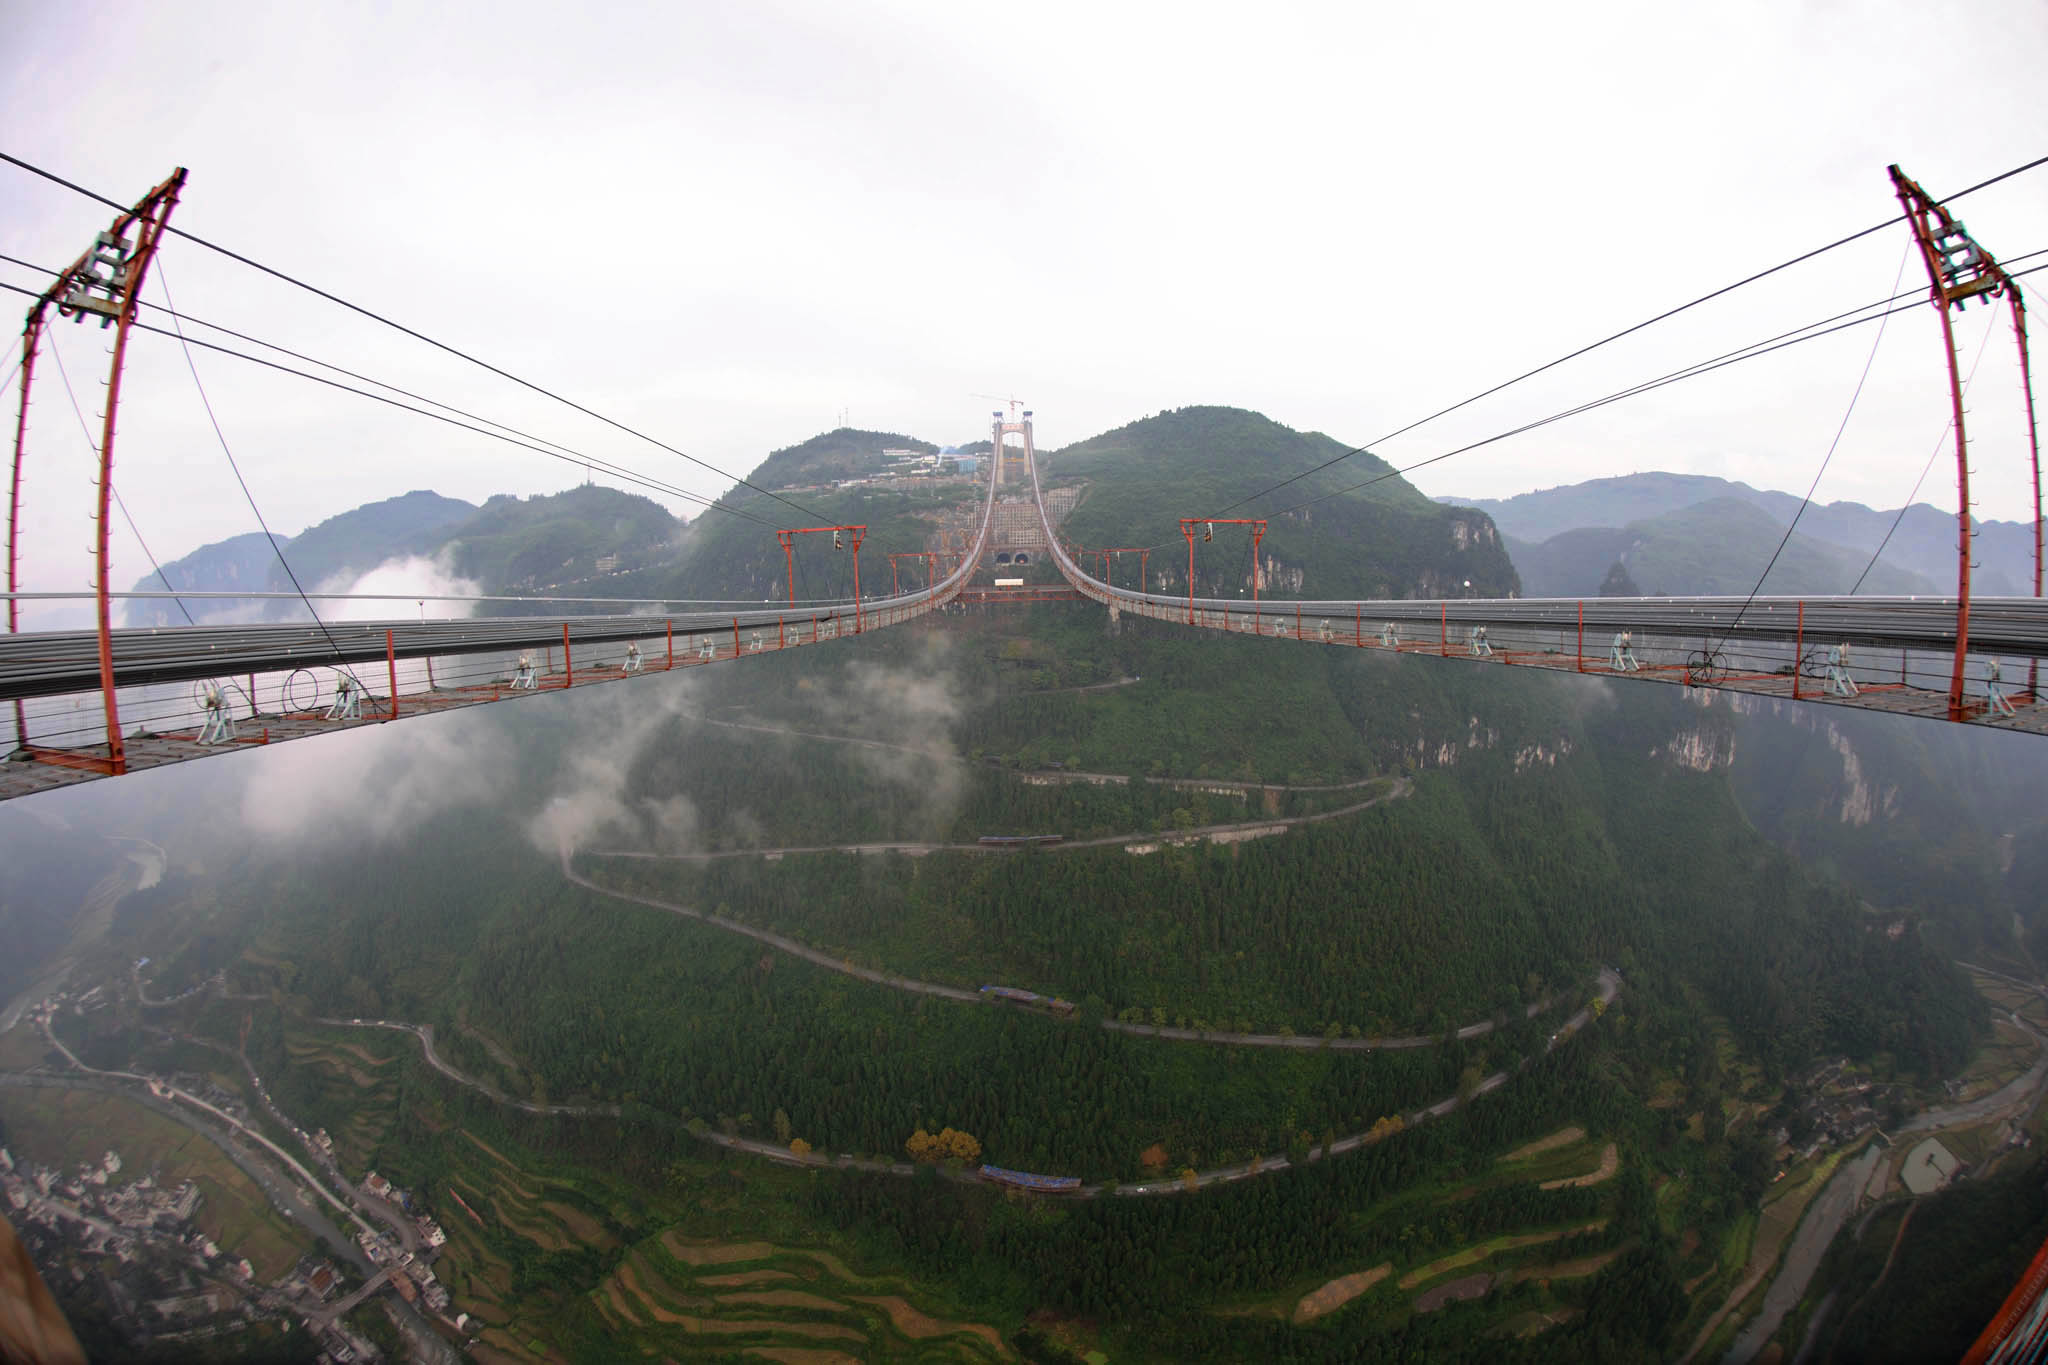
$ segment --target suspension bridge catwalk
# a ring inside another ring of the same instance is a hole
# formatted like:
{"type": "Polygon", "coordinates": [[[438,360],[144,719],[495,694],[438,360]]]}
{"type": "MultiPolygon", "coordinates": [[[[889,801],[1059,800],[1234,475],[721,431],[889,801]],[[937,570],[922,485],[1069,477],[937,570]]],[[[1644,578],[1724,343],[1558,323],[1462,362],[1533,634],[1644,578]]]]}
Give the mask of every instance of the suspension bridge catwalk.
{"type": "MultiPolygon", "coordinates": [[[[2048,710],[2038,700],[2039,659],[2048,654],[2048,602],[2043,601],[2040,485],[2023,300],[2012,276],[1939,204],[1893,166],[1892,177],[1930,275],[1930,300],[1941,315],[1953,389],[1959,488],[1958,592],[1951,597],[1276,600],[1261,597],[1256,554],[1249,600],[1198,596],[1196,527],[1212,542],[1217,525],[1250,527],[1255,549],[1266,519],[1181,518],[1189,556],[1184,595],[1124,589],[1086,573],[1048,508],[1027,410],[1017,424],[996,413],[995,449],[974,541],[947,576],[917,591],[870,599],[851,599],[670,614],[647,614],[112,629],[109,608],[107,540],[115,397],[142,279],[185,180],[181,169],[128,210],[35,301],[25,333],[7,544],[9,633],[0,640],[0,698],[14,709],[15,744],[0,767],[0,799],[256,745],[838,640],[915,619],[957,600],[1019,598],[967,587],[992,542],[1000,486],[1029,480],[1044,545],[1073,591],[1110,609],[1222,633],[1739,692],[1777,700],[1831,704],[2035,734],[2048,733],[2048,710]],[[95,631],[20,632],[17,575],[22,451],[37,339],[50,312],[118,327],[100,444],[95,631]],[[2036,503],[2035,596],[1973,599],[1970,588],[1971,522],[1961,390],[1948,314],[1973,300],[2007,299],[2022,363],[2036,503]]],[[[863,526],[778,530],[785,552],[800,532],[852,533],[857,557],[863,526]]],[[[1046,585],[1019,585],[1033,601],[1058,595],[1046,585]]]]}
{"type": "MultiPolygon", "coordinates": [[[[987,546],[996,501],[991,472],[973,545],[953,572],[927,589],[880,598],[689,613],[172,627],[111,632],[114,684],[136,698],[171,693],[168,713],[189,722],[206,714],[183,689],[228,679],[230,723],[224,735],[190,724],[141,728],[125,737],[126,772],[235,749],[835,641],[918,618],[962,597],[987,546]],[[327,699],[343,677],[353,704],[327,699]]],[[[1079,595],[1121,612],[1235,635],[1669,684],[1947,719],[1957,605],[1943,597],[1256,600],[1187,596],[1118,588],[1085,572],[1056,532],[1035,459],[1028,468],[1032,491],[1057,568],[1079,595]]],[[[2027,663],[2048,655],[2048,604],[2034,598],[1979,598],[1970,617],[1964,723],[2026,733],[2048,733],[2048,710],[2020,685],[2027,663]]],[[[0,700],[52,700],[89,713],[101,671],[95,631],[21,633],[0,638],[0,700]]],[[[0,800],[109,774],[104,740],[70,747],[24,744],[0,769],[0,800]]]]}
{"type": "Polygon", "coordinates": [[[2033,662],[2048,655],[2048,602],[2040,598],[1978,598],[1969,605],[1967,646],[1959,652],[1958,603],[1953,597],[1693,597],[1689,598],[1285,600],[1204,597],[1185,595],[1123,589],[1088,573],[1055,530],[1035,460],[1029,474],[1055,564],[1074,589],[1117,614],[1128,613],[1233,635],[1724,690],[1787,701],[1831,704],[2048,735],[2048,711],[2025,686],[2033,662]],[[1954,676],[1964,678],[1960,706],[1951,694],[1954,676]]]}
{"type": "Polygon", "coordinates": [[[913,620],[945,607],[966,589],[988,544],[994,503],[992,473],[971,545],[954,571],[926,588],[882,597],[755,605],[711,611],[353,622],[302,622],[19,633],[0,636],[0,700],[30,706],[18,743],[0,766],[0,800],[102,777],[337,731],[839,641],[913,620]],[[123,736],[117,761],[100,718],[102,637],[123,714],[140,723],[123,736]]]}

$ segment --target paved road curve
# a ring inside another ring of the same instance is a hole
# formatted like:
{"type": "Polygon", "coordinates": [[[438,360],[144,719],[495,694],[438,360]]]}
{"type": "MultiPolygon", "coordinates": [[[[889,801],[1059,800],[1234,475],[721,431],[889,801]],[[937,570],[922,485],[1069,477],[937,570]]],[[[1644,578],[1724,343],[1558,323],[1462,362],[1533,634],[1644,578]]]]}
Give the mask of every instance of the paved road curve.
{"type": "MultiPolygon", "coordinates": [[[[900,976],[875,969],[861,967],[777,933],[674,902],[601,886],[576,871],[571,856],[565,849],[562,864],[565,877],[588,890],[691,919],[755,939],[822,968],[907,992],[970,1003],[995,1003],[978,991],[900,976]]],[[[1428,1047],[1442,1041],[1435,1034],[1332,1039],[1319,1035],[1292,1035],[1188,1029],[1104,1019],[1102,1028],[1128,1034],[1219,1045],[1364,1052],[1428,1047]]],[[[1094,847],[1288,825],[1335,818],[1411,794],[1413,781],[1398,777],[1385,794],[1338,810],[1293,819],[1206,827],[1192,831],[1120,836],[1048,846],[1047,850],[1094,847]]],[[[851,852],[930,852],[943,849],[986,853],[992,851],[981,845],[856,844],[753,851],[731,854],[670,855],[634,852],[604,852],[595,856],[681,861],[788,853],[851,852]]],[[[1458,1028],[1459,1039],[1481,1037],[1496,1030],[1493,1020],[1483,1020],[1458,1028]]],[[[1527,1006],[1524,1017],[1533,1018],[1556,1003],[1554,996],[1527,1006]]]]}
{"type": "MultiPolygon", "coordinates": [[[[622,1112],[616,1105],[537,1105],[510,1097],[452,1066],[432,1050],[432,1027],[400,1021],[322,1018],[315,1022],[342,1027],[376,1028],[408,1032],[420,1040],[429,1064],[450,1080],[524,1112],[545,1115],[611,1117],[622,1112]]],[[[915,1176],[917,1165],[811,1152],[800,1156],[781,1145],[707,1130],[696,1135],[710,1144],[792,1165],[867,1171],[903,1177],[915,1176]]],[[[1281,1153],[1237,1165],[1198,1171],[1192,1189],[1288,1170],[1293,1163],[1281,1153]]],[[[1165,1196],[1187,1192],[1191,1187],[1184,1177],[1130,1185],[1086,1184],[1071,1193],[1080,1198],[1165,1196]]],[[[1403,1118],[1406,1127],[1449,1115],[1461,1106],[1504,1085],[1513,1073],[1503,1070],[1483,1079],[1469,1098],[1454,1095],[1403,1118]]],[[[1542,1053],[1553,1051],[1597,1018],[1591,1003],[1572,1015],[1546,1043],[1542,1053]]],[[[1369,1131],[1337,1139],[1325,1150],[1311,1151],[1308,1161],[1350,1152],[1377,1140],[1369,1131]]],[[[1598,999],[1603,1009],[1617,997],[1621,978],[1610,967],[1598,976],[1598,999]]],[[[971,1183],[979,1180],[973,1171],[940,1168],[941,1177],[971,1183]]],[[[1514,1071],[1525,1070],[1536,1059],[1530,1056],[1518,1064],[1514,1071]]]]}
{"type": "MultiPolygon", "coordinates": [[[[1034,846],[1035,851],[1046,853],[1153,843],[1184,842],[1218,835],[1270,833],[1347,816],[1413,794],[1412,778],[1369,778],[1334,790],[1383,781],[1390,782],[1387,792],[1337,809],[1305,815],[1209,825],[1190,828],[1098,837],[1034,846]]],[[[917,857],[939,852],[956,852],[1000,856],[1019,852],[1018,846],[975,843],[879,842],[747,849],[696,853],[662,853],[632,850],[592,850],[588,856],[664,861],[702,862],[745,857],[779,858],[788,855],[831,853],[874,854],[893,852],[917,857]]]]}

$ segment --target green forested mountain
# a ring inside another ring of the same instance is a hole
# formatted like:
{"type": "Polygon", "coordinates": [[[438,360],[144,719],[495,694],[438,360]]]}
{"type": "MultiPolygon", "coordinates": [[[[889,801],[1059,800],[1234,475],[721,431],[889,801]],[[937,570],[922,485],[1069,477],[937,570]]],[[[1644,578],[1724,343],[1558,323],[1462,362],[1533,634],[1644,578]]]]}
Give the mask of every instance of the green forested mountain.
{"type": "MultiPolygon", "coordinates": [[[[1963,732],[1962,727],[1901,724],[1859,713],[1734,699],[1732,788],[1755,826],[1812,866],[1845,879],[1874,905],[1887,908],[1940,907],[1941,940],[1955,952],[2011,951],[2016,935],[2048,935],[2048,895],[2032,854],[2048,819],[2037,814],[2048,799],[2048,771],[2029,745],[1963,732]]],[[[1798,499],[1713,478],[1657,473],[1598,480],[1475,505],[1498,516],[1529,596],[1593,596],[1621,582],[1627,594],[1748,593],[1777,549],[1798,499]]],[[[1809,507],[1762,589],[1766,593],[1841,593],[1855,584],[1895,515],[1841,503],[1809,507]]],[[[1909,509],[1885,555],[1861,586],[1864,593],[1952,592],[1954,524],[1950,516],[1922,505],[1909,509]]],[[[2014,591],[2031,587],[2031,528],[1988,522],[1979,529],[1980,591],[2014,591]]]]}
{"type": "Polygon", "coordinates": [[[1931,926],[1958,956],[2015,950],[2017,932],[2036,953],[2048,931],[2048,877],[2043,876],[2042,850],[2048,847],[2048,767],[2036,745],[1953,725],[1902,724],[1846,708],[1810,708],[1770,702],[1744,702],[1734,732],[1739,757],[1728,772],[1733,792],[1756,827],[1817,870],[1842,879],[1873,905],[1888,910],[1940,907],[1931,926]]]}
{"type": "MultiPolygon", "coordinates": [[[[884,450],[912,450],[921,453],[937,452],[937,445],[898,433],[877,432],[841,427],[773,452],[747,477],[757,488],[770,490],[822,484],[875,473],[885,468],[884,450]]],[[[737,505],[762,496],[756,489],[737,488],[725,500],[737,505]]]]}
{"type": "MultiPolygon", "coordinates": [[[[868,527],[859,556],[863,596],[887,595],[891,581],[889,552],[910,553],[933,547],[942,524],[968,525],[983,492],[982,485],[959,481],[928,488],[898,489],[882,485],[837,490],[808,489],[788,495],[794,507],[756,495],[747,509],[769,525],[709,510],[692,522],[677,565],[646,580],[654,590],[643,595],[702,600],[782,601],[790,594],[789,564],[774,532],[777,527],[860,525],[868,527]]],[[[794,538],[795,599],[851,598],[855,560],[850,547],[834,552],[830,535],[810,534],[794,538]]],[[[904,586],[923,585],[924,565],[903,562],[904,586]]]]}
{"type": "MultiPolygon", "coordinates": [[[[415,723],[455,728],[463,753],[496,756],[488,799],[453,805],[390,836],[227,847],[122,906],[119,967],[146,953],[164,993],[225,967],[239,1000],[208,1005],[200,1027],[246,1046],[290,1112],[344,1125],[348,1095],[297,1062],[307,1019],[357,1015],[433,1023],[443,1056],[522,1100],[622,1105],[624,1122],[534,1125],[510,1136],[553,1154],[690,1183],[688,1127],[894,1157],[919,1125],[969,1130],[996,1163],[1122,1181],[1316,1147],[1509,1070],[1498,1093],[1350,1155],[1190,1197],[1041,1205],[937,1180],[820,1172],[789,1193],[720,1200],[723,1235],[823,1236],[863,1263],[905,1267],[1015,1325],[1031,1313],[1095,1319],[1118,1356],[1145,1360],[1386,1358],[1526,1360],[1656,1359],[1725,1285],[1718,1260],[1774,1169],[1761,1114],[1812,1057],[1844,1051],[1905,1093],[1937,1093],[1982,1029],[1982,1009],[1937,948],[1939,909],[1876,916],[1757,837],[1731,799],[1724,766],[1731,719],[1666,692],[1351,651],[1199,637],[1143,620],[1110,635],[1096,610],[1076,604],[1007,617],[959,617],[862,642],[415,723]],[[1315,783],[1400,771],[1414,770],[1414,797],[1263,840],[1135,855],[1116,847],[976,860],[797,855],[683,876],[579,853],[586,874],[791,934],[842,959],[969,985],[988,978],[1077,998],[1074,1021],[906,996],[567,882],[528,824],[563,803],[607,813],[585,848],[735,848],[853,838],[1180,826],[1232,814],[1238,798],[1143,781],[1204,773],[1315,783]],[[1272,1312],[1207,1312],[1294,1299],[1328,1278],[1387,1261],[1401,1273],[1507,1234],[1553,1238],[1506,1266],[1586,1258],[1599,1272],[1426,1315],[1390,1286],[1309,1331],[1272,1312]],[[1094,1026],[1135,1010],[1140,1018],[1322,1034],[1503,1019],[1496,1034],[1386,1055],[1169,1044],[1094,1026]],[[1599,1186],[1545,1190],[1498,1173],[1501,1153],[1572,1122],[1617,1145],[1624,1175],[1599,1186]],[[1601,962],[1622,967],[1626,991],[1597,1027],[1545,1057],[1557,1013],[1515,1023],[1522,1003],[1553,988],[1575,994],[1601,962]],[[1049,754],[1140,779],[1128,787],[1030,782],[1049,754]],[[1487,1334],[1525,1310],[1561,1314],[1571,1325],[1522,1341],[1487,1334]],[[934,759],[820,740],[833,732],[938,750],[934,759]],[[1070,677],[1140,680],[1099,694],[1052,690],[1070,677]],[[715,717],[804,733],[723,730],[715,717]]],[[[535,1334],[567,1331],[608,1262],[562,1263],[563,1296],[521,1280],[535,1334]]],[[[432,1126],[403,1118],[368,1159],[440,1197],[432,1126]]],[[[409,1113],[451,1103],[449,1082],[415,1066],[397,1092],[409,1113]]],[[[78,1024],[92,1056],[119,1061],[111,1014],[78,1024]]],[[[755,1166],[739,1161],[706,1190],[754,1190],[755,1166]]]]}
{"type": "MultiPolygon", "coordinates": [[[[415,491],[358,507],[320,522],[295,537],[277,536],[275,543],[258,531],[209,544],[163,567],[163,576],[175,590],[291,592],[293,583],[278,560],[281,553],[307,592],[367,571],[395,556],[433,553],[448,531],[478,512],[475,505],[424,490],[415,491]]],[[[186,623],[175,602],[129,602],[125,618],[129,625],[169,625],[186,623]]],[[[186,607],[197,620],[248,613],[251,603],[189,602],[186,607]]],[[[291,603],[272,603],[264,612],[273,617],[297,613],[291,603]]],[[[154,572],[135,585],[137,592],[161,586],[154,572]]]]}
{"type": "MultiPolygon", "coordinates": [[[[504,494],[491,499],[473,515],[452,526],[431,551],[446,554],[449,568],[456,574],[476,580],[492,593],[540,592],[608,574],[626,573],[670,558],[682,525],[664,508],[645,496],[593,484],[521,500],[504,494]],[[600,571],[599,559],[616,561],[600,571]]],[[[427,552],[427,538],[421,538],[419,552],[427,552]]]]}
{"type": "MultiPolygon", "coordinates": [[[[467,520],[477,512],[475,505],[422,489],[400,496],[364,505],[316,524],[292,539],[283,551],[301,585],[309,590],[349,574],[360,574],[396,555],[431,553],[447,531],[467,520]]],[[[283,570],[272,564],[269,587],[274,591],[289,591],[291,585],[283,570]]]]}
{"type": "MultiPolygon", "coordinates": [[[[1516,589],[1514,569],[1488,516],[1434,504],[1370,453],[1361,453],[1228,513],[1232,516],[1271,518],[1262,546],[1262,596],[1311,598],[1505,595],[1516,589]],[[1310,506],[1286,513],[1294,504],[1331,494],[1310,506]],[[1337,491],[1385,475],[1353,493],[1337,491]]],[[[1046,476],[1052,486],[1084,484],[1085,496],[1062,530],[1083,545],[1157,545],[1149,566],[1155,590],[1186,591],[1185,545],[1177,518],[1210,514],[1343,454],[1350,447],[1322,433],[1299,433],[1257,413],[1225,407],[1190,407],[1160,414],[1044,455],[1046,476]]],[[[1215,542],[1197,545],[1198,591],[1220,595],[1250,589],[1250,538],[1243,527],[1219,527],[1215,542]]]]}

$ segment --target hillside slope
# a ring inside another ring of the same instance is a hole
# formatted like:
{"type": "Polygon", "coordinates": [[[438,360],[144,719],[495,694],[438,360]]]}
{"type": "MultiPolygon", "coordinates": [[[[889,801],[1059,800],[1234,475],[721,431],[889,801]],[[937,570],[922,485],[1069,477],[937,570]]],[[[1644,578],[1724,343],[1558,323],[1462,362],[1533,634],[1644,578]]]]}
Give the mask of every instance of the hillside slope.
{"type": "MultiPolygon", "coordinates": [[[[182,592],[265,591],[269,574],[277,560],[269,538],[258,531],[207,544],[135,582],[133,592],[173,590],[182,592]]],[[[159,627],[185,623],[185,616],[176,601],[130,601],[124,604],[123,624],[132,627],[159,627]]],[[[199,623],[228,614],[236,604],[193,600],[183,605],[199,623]]],[[[278,537],[279,546],[289,546],[289,537],[278,537]]]]}
{"type": "MultiPolygon", "coordinates": [[[[422,489],[401,496],[363,505],[312,526],[292,541],[284,553],[301,586],[308,590],[370,570],[395,555],[431,552],[421,547],[438,544],[435,533],[457,525],[477,513],[476,505],[422,489]]],[[[290,591],[291,585],[283,570],[273,565],[268,584],[273,591],[290,591]]]]}
{"type": "MultiPolygon", "coordinates": [[[[1605,574],[1619,562],[1644,595],[1744,594],[1755,588],[1767,564],[1771,568],[1760,589],[1764,594],[1845,593],[1860,576],[1868,560],[1817,538],[1797,532],[1778,554],[1785,527],[1752,503],[1724,496],[1615,528],[1587,527],[1562,532],[1537,545],[1510,538],[1508,544],[1528,596],[1577,597],[1595,595],[1605,574]]],[[[1928,578],[1881,563],[1864,580],[1862,591],[1874,594],[1936,594],[1940,589],[1928,578]]]]}
{"type": "MultiPolygon", "coordinates": [[[[661,505],[644,496],[593,484],[530,497],[494,496],[482,507],[424,490],[373,503],[330,517],[293,539],[278,538],[286,559],[306,592],[344,590],[378,566],[414,558],[435,560],[434,573],[474,582],[486,594],[568,591],[585,596],[635,596],[648,572],[674,563],[684,525],[661,505]]],[[[164,575],[180,590],[292,592],[292,583],[267,539],[257,532],[210,544],[164,567],[164,575]]],[[[188,602],[197,620],[300,617],[304,609],[292,601],[272,601],[259,607],[246,602],[188,602]]],[[[185,621],[174,601],[130,602],[126,625],[183,625],[185,621]]],[[[153,574],[136,586],[140,591],[158,586],[153,574]]]]}
{"type": "Polygon", "coordinates": [[[576,585],[579,593],[610,595],[586,580],[620,574],[671,559],[683,525],[661,505],[646,497],[603,486],[589,485],[521,500],[507,495],[494,497],[472,516],[454,526],[446,538],[427,535],[415,542],[419,552],[446,553],[449,569],[495,593],[542,591],[576,585]],[[599,560],[617,561],[600,570],[599,560]]]}
{"type": "MultiPolygon", "coordinates": [[[[747,478],[759,488],[773,490],[811,486],[873,474],[885,468],[884,450],[912,450],[923,454],[938,451],[938,446],[903,434],[868,431],[842,427],[772,452],[747,478]]],[[[739,504],[762,496],[751,489],[739,488],[727,500],[739,504]]]]}
{"type": "MultiPolygon", "coordinates": [[[[1158,414],[1042,456],[1050,485],[1085,485],[1085,495],[1063,530],[1082,545],[1156,545],[1149,567],[1153,590],[1186,591],[1188,570],[1177,518],[1215,512],[1285,479],[1306,474],[1297,483],[1230,511],[1230,516],[1271,518],[1261,549],[1261,596],[1339,598],[1509,594],[1518,588],[1515,572],[1490,516],[1435,504],[1370,453],[1361,453],[1325,471],[1306,473],[1351,448],[1325,434],[1298,432],[1260,414],[1228,407],[1190,407],[1158,414]],[[1338,491],[1377,477],[1379,481],[1347,493],[1338,491]],[[1285,510],[1314,497],[1325,499],[1294,511],[1285,510]]],[[[1250,538],[1241,527],[1218,527],[1216,541],[1197,546],[1197,590],[1222,596],[1251,588],[1250,538]]]]}
{"type": "MultiPolygon", "coordinates": [[[[1794,495],[1709,476],[1648,472],[1539,490],[1506,499],[1442,498],[1446,504],[1478,508],[1491,514],[1502,533],[1518,541],[1536,545],[1565,532],[1585,528],[1619,528],[1718,499],[1734,499],[1758,508],[1782,529],[1798,513],[1800,500],[1794,495]]],[[[1907,509],[1873,509],[1857,503],[1843,501],[1809,506],[1799,518],[1799,534],[1848,552],[1860,570],[1898,521],[1879,565],[1922,576],[1947,591],[1955,576],[1955,515],[1921,502],[1907,509]]],[[[2024,523],[1992,520],[1978,523],[1976,591],[1988,595],[2023,595],[2032,592],[2032,527],[2024,523]]],[[[1847,591],[1855,573],[1838,587],[1811,590],[1847,591]]]]}

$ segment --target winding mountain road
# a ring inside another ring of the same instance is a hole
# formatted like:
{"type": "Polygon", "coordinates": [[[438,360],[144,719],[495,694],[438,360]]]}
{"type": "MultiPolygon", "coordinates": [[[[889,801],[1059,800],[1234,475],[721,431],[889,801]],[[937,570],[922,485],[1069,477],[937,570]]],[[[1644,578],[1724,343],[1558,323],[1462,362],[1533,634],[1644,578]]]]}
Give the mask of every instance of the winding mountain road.
{"type": "MultiPolygon", "coordinates": [[[[1032,846],[1036,851],[1054,853],[1069,850],[1188,842],[1220,836],[1257,836],[1347,816],[1413,794],[1413,779],[1401,777],[1364,779],[1357,786],[1385,781],[1390,784],[1386,792],[1341,808],[1304,815],[1073,840],[1032,846]]],[[[589,856],[664,861],[704,862],[745,857],[779,858],[788,855],[830,853],[927,855],[944,851],[992,855],[1020,852],[1019,846],[936,842],[876,842],[746,849],[693,853],[663,853],[633,850],[591,850],[589,856]]]]}
{"type": "MultiPolygon", "coordinates": [[[[576,871],[571,853],[564,849],[561,866],[566,879],[593,892],[687,918],[751,938],[823,968],[897,990],[967,1003],[1002,1004],[976,991],[862,967],[778,933],[668,900],[602,886],[576,871]]],[[[1365,1052],[1423,1048],[1441,1043],[1440,1035],[1413,1035],[1331,1038],[1327,1036],[1206,1030],[1129,1022],[1105,1017],[1102,1028],[1131,1035],[1227,1046],[1365,1052]]],[[[1215,832],[1270,828],[1334,818],[1409,795],[1414,788],[1411,779],[1397,778],[1387,793],[1339,810],[1278,821],[1204,827],[1196,830],[1123,836],[1046,846],[1046,850],[1106,846],[1172,838],[1189,838],[1215,832]]],[[[991,852],[981,845],[848,844],[713,854],[661,854],[631,851],[600,851],[589,856],[698,862],[712,858],[828,852],[929,852],[943,850],[991,852]]],[[[1493,1033],[1498,1026],[1491,1018],[1459,1027],[1454,1036],[1465,1041],[1493,1033]]],[[[1535,1018],[1557,1002],[1551,995],[1524,1008],[1524,1018],[1535,1018]]]]}
{"type": "MultiPolygon", "coordinates": [[[[1046,785],[1083,782],[1106,785],[1128,785],[1136,781],[1184,790],[1323,793],[1352,790],[1384,780],[1384,776],[1370,776],[1340,783],[1322,784],[1301,784],[1195,777],[1142,777],[1077,769],[1008,769],[974,761],[951,752],[867,738],[804,730],[788,726],[718,719],[701,712],[683,712],[688,718],[716,727],[766,734],[776,734],[909,754],[937,761],[1010,773],[1027,782],[1046,785]]],[[[1139,679],[1126,679],[1120,682],[1024,694],[1028,696],[1050,695],[1058,691],[1099,692],[1136,683],[1139,679]]]]}
{"type": "MultiPolygon", "coordinates": [[[[375,1028],[407,1032],[420,1040],[428,1064],[450,1080],[524,1112],[541,1115],[615,1117],[622,1111],[615,1105],[540,1105],[514,1099],[452,1066],[432,1049],[432,1027],[402,1021],[322,1018],[314,1022],[341,1027],[375,1028]]],[[[1284,1154],[1275,1154],[1244,1163],[1197,1172],[1192,1183],[1184,1177],[1127,1185],[1104,1182],[1083,1185],[1070,1193],[1078,1198],[1166,1196],[1291,1169],[1293,1162],[1284,1154]]],[[[918,1173],[918,1165],[812,1152],[799,1155],[778,1144],[705,1130],[695,1135],[710,1144],[791,1165],[872,1172],[910,1178],[918,1173]]],[[[1472,1100],[1497,1089],[1537,1059],[1525,1057],[1515,1068],[1494,1073],[1475,1086],[1469,1096],[1454,1095],[1403,1117],[1403,1128],[1447,1116],[1472,1100]]],[[[1381,1139],[1369,1130],[1339,1138],[1325,1148],[1312,1150],[1306,1159],[1311,1162],[1352,1151],[1381,1139]]],[[[1548,1054],[1588,1025],[1598,1014],[1591,1003],[1566,1020],[1541,1050],[1548,1054]]],[[[1599,973],[1597,999],[1602,1010],[1618,996],[1621,980],[1611,967],[1599,973]]],[[[980,1181],[974,1171],[940,1168],[940,1176],[969,1184],[980,1181]]]]}

